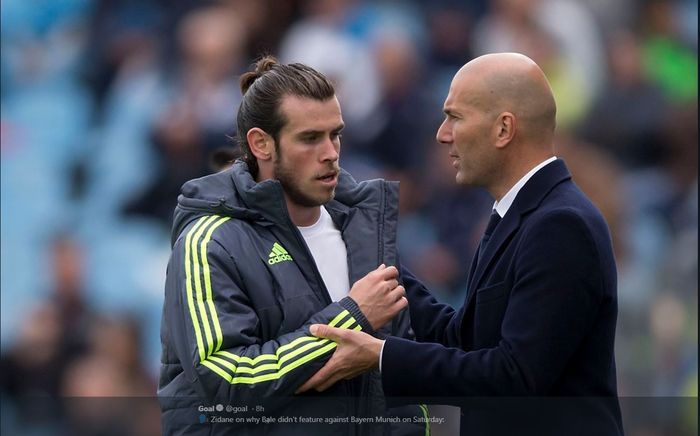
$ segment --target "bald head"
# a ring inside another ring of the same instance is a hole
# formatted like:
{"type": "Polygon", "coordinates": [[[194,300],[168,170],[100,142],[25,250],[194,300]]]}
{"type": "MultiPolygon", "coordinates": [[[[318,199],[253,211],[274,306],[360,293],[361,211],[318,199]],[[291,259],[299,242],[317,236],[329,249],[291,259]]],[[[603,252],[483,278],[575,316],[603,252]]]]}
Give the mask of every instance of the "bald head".
{"type": "Polygon", "coordinates": [[[453,78],[443,109],[446,116],[436,135],[438,142],[447,145],[449,154],[457,171],[456,181],[461,184],[485,187],[496,199],[500,199],[521,177],[541,162],[554,155],[554,135],[556,108],[551,89],[541,69],[528,57],[513,53],[501,53],[481,56],[464,65],[453,78]]]}
{"type": "Polygon", "coordinates": [[[459,84],[462,92],[457,98],[464,98],[465,102],[495,115],[504,112],[513,112],[518,122],[518,137],[542,144],[551,142],[555,126],[556,107],[551,88],[543,72],[535,62],[525,55],[514,53],[497,53],[480,56],[464,65],[455,76],[453,84],[459,84]]]}

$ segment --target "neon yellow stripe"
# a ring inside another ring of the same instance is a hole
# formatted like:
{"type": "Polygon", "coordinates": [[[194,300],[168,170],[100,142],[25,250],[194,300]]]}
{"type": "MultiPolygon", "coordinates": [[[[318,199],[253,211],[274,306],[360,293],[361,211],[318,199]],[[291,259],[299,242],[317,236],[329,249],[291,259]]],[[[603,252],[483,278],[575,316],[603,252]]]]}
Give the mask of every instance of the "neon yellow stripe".
{"type": "MultiPolygon", "coordinates": [[[[308,344],[307,346],[301,347],[286,355],[280,359],[279,354],[285,350],[278,349],[277,351],[278,355],[262,355],[252,359],[245,357],[240,357],[225,351],[220,351],[214,354],[224,355],[234,360],[239,363],[250,363],[255,365],[261,361],[270,360],[274,361],[274,363],[262,366],[276,365],[277,369],[286,361],[304,351],[315,347],[319,340],[319,338],[313,337],[303,337],[289,344],[285,345],[285,347],[295,346],[301,343],[311,341],[317,341],[313,344],[308,344]]],[[[243,367],[239,367],[240,370],[243,367]]]]}
{"type": "MultiPolygon", "coordinates": [[[[340,321],[342,319],[347,315],[350,313],[346,310],[344,310],[338,314],[332,321],[330,321],[328,325],[332,327],[335,327],[340,321]]],[[[355,319],[351,317],[351,319],[353,319],[354,320],[355,319]]]]}
{"type": "Polygon", "coordinates": [[[237,362],[242,362],[251,364],[255,365],[261,361],[270,360],[277,361],[277,356],[272,354],[268,354],[260,355],[255,358],[243,357],[236,355],[224,350],[220,350],[214,354],[222,355],[231,359],[237,362]]]}
{"type": "MultiPolygon", "coordinates": [[[[202,294],[202,286],[200,272],[200,267],[199,258],[197,250],[197,242],[201,237],[207,227],[215,220],[220,217],[212,214],[205,222],[195,234],[192,241],[193,260],[193,273],[196,292],[196,299],[199,312],[204,328],[207,344],[207,349],[211,350],[213,345],[213,340],[208,318],[202,294]]],[[[211,351],[209,351],[206,355],[210,355],[211,351]]]]}
{"type": "Polygon", "coordinates": [[[269,360],[277,361],[281,353],[302,343],[305,342],[318,340],[318,338],[311,336],[306,336],[299,338],[290,343],[280,347],[276,350],[276,354],[268,354],[260,355],[255,358],[244,357],[238,356],[229,352],[222,350],[215,353],[216,354],[222,355],[240,363],[248,363],[254,365],[262,361],[269,360]]]}
{"type": "Polygon", "coordinates": [[[313,336],[304,336],[293,341],[288,344],[279,347],[276,351],[276,355],[278,356],[289,349],[291,349],[304,342],[313,341],[319,339],[313,336]]]}
{"type": "MultiPolygon", "coordinates": [[[[251,384],[278,379],[290,371],[337,347],[337,343],[324,339],[311,336],[304,336],[278,348],[275,355],[269,354],[258,356],[254,359],[238,356],[226,351],[217,351],[216,354],[226,357],[238,363],[243,362],[255,365],[262,361],[271,360],[271,363],[252,368],[237,366],[233,363],[213,355],[208,356],[206,361],[201,362],[232,384],[251,384]],[[276,372],[253,377],[236,377],[235,374],[254,374],[275,368],[276,372]],[[287,361],[307,351],[322,347],[290,363],[284,365],[287,361]],[[309,341],[313,341],[292,351],[280,358],[280,353],[309,341]],[[231,371],[230,373],[212,362],[217,362],[218,364],[231,371]]],[[[334,327],[350,313],[346,310],[342,310],[328,325],[334,327]]],[[[344,329],[357,322],[351,315],[339,328],[344,329]]],[[[352,330],[361,330],[359,323],[352,330]]]]}
{"type": "Polygon", "coordinates": [[[298,367],[331,350],[337,346],[336,342],[332,342],[321,349],[315,351],[304,357],[295,361],[292,363],[286,366],[278,372],[250,378],[246,377],[235,377],[229,382],[232,384],[252,384],[270,380],[278,379],[288,372],[298,367]]]}
{"type": "Polygon", "coordinates": [[[338,344],[327,339],[322,339],[321,343],[307,344],[315,347],[324,343],[328,343],[323,347],[283,367],[280,371],[255,377],[235,377],[229,382],[233,384],[252,384],[266,381],[279,379],[280,377],[294,369],[326,353],[336,347],[338,344]]]}
{"type": "Polygon", "coordinates": [[[230,383],[233,383],[233,379],[232,376],[211,362],[207,361],[208,360],[204,360],[200,363],[205,366],[206,366],[226,380],[230,383]]]}
{"type": "MultiPolygon", "coordinates": [[[[212,319],[215,331],[216,339],[216,350],[220,349],[223,339],[219,321],[213,301],[211,283],[211,279],[210,270],[208,262],[206,246],[210,240],[215,229],[222,224],[230,219],[230,217],[224,217],[220,219],[210,227],[204,239],[200,244],[201,250],[201,255],[206,293],[206,300],[208,304],[210,315],[212,319]]],[[[209,343],[208,351],[208,355],[212,354],[213,343],[209,343]]]]}
{"type": "Polygon", "coordinates": [[[213,362],[217,362],[221,367],[228,369],[232,372],[230,373],[235,373],[237,368],[237,366],[233,363],[219,357],[213,355],[211,356],[207,356],[206,360],[209,361],[213,362]]]}
{"type": "Polygon", "coordinates": [[[275,370],[279,370],[279,365],[275,363],[263,365],[254,368],[242,367],[238,367],[235,371],[236,374],[241,374],[245,373],[249,374],[253,374],[273,369],[275,370]]]}
{"type": "Polygon", "coordinates": [[[346,329],[356,321],[352,317],[344,323],[338,328],[342,329],[346,329]]]}
{"type": "MultiPolygon", "coordinates": [[[[248,363],[254,365],[262,361],[269,360],[277,361],[279,359],[279,355],[287,350],[295,347],[303,342],[314,341],[319,339],[313,336],[303,336],[305,337],[298,338],[288,344],[281,346],[276,350],[276,354],[263,354],[253,358],[235,355],[227,351],[221,350],[216,353],[229,358],[239,363],[248,363]]],[[[330,321],[328,325],[334,327],[338,324],[338,322],[350,313],[346,310],[342,310],[334,319],[330,321]]],[[[354,317],[349,319],[355,322],[354,317]]]]}
{"type": "Polygon", "coordinates": [[[272,363],[259,366],[254,368],[244,367],[238,367],[234,364],[230,362],[212,355],[212,356],[207,357],[207,360],[218,363],[220,367],[230,370],[234,374],[253,374],[269,370],[279,370],[279,363],[272,363]]]}
{"type": "Polygon", "coordinates": [[[205,359],[204,350],[201,333],[192,295],[192,291],[190,265],[190,243],[193,235],[207,217],[205,216],[200,218],[194,226],[187,233],[185,245],[185,265],[187,300],[189,309],[195,332],[200,358],[200,362],[205,359]]]}
{"type": "Polygon", "coordinates": [[[313,342],[303,346],[289,353],[281,358],[278,364],[282,368],[283,363],[288,361],[294,357],[310,349],[316,348],[324,344],[326,340],[319,339],[317,342],[313,342]]]}
{"type": "Polygon", "coordinates": [[[425,436],[430,436],[430,428],[429,415],[428,410],[426,405],[420,404],[419,406],[421,409],[423,413],[425,420],[426,425],[425,432],[425,436]]]}
{"type": "Polygon", "coordinates": [[[206,359],[220,363],[224,367],[230,369],[232,373],[239,374],[243,373],[254,374],[272,369],[280,370],[285,362],[302,353],[311,349],[317,348],[329,342],[330,341],[323,339],[315,338],[317,341],[306,345],[295,350],[293,352],[286,355],[277,361],[255,367],[245,367],[237,366],[231,362],[216,357],[216,355],[210,356],[206,359]]]}

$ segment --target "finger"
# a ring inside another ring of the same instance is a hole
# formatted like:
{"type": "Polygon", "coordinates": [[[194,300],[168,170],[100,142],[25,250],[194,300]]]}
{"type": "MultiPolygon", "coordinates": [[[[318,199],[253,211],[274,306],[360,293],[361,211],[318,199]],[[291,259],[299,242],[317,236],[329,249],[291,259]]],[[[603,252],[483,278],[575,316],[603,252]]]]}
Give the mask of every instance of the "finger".
{"type": "Polygon", "coordinates": [[[314,388],[321,383],[329,376],[333,369],[329,369],[329,365],[330,361],[329,362],[304,383],[295,393],[301,393],[309,390],[314,388]]]}
{"type": "Polygon", "coordinates": [[[336,328],[323,324],[314,324],[310,326],[310,330],[311,334],[317,337],[329,339],[338,343],[343,337],[345,330],[336,328]]]}
{"type": "Polygon", "coordinates": [[[304,383],[301,387],[297,389],[296,394],[302,393],[314,388],[318,385],[323,381],[323,374],[318,374],[323,370],[320,370],[304,383]]]}
{"type": "Polygon", "coordinates": [[[369,272],[366,277],[378,277],[379,279],[383,279],[384,277],[385,272],[387,268],[385,264],[383,262],[382,264],[378,266],[375,270],[369,272]]]}
{"type": "Polygon", "coordinates": [[[313,381],[313,376],[312,379],[307,380],[304,384],[295,391],[295,394],[300,394],[305,392],[312,388],[315,384],[315,381],[313,381]]]}
{"type": "Polygon", "coordinates": [[[392,279],[386,283],[390,286],[388,288],[390,291],[395,289],[399,284],[397,280],[396,279],[392,279]]]}
{"type": "Polygon", "coordinates": [[[400,285],[398,286],[397,286],[389,293],[391,297],[395,302],[406,296],[404,287],[400,285]]]}
{"type": "Polygon", "coordinates": [[[342,376],[336,374],[320,384],[315,388],[318,392],[322,392],[331,387],[337,382],[343,378],[342,376]]]}
{"type": "Polygon", "coordinates": [[[314,389],[316,389],[319,384],[323,382],[324,379],[315,375],[313,377],[308,380],[299,388],[295,391],[295,394],[299,394],[314,389]]]}
{"type": "Polygon", "coordinates": [[[396,267],[394,266],[389,266],[387,267],[381,271],[381,275],[382,279],[387,280],[398,277],[398,271],[396,267]]]}
{"type": "Polygon", "coordinates": [[[394,306],[397,310],[397,312],[401,311],[402,310],[408,306],[408,301],[406,297],[402,297],[394,304],[393,308],[394,306]]]}
{"type": "Polygon", "coordinates": [[[398,285],[396,288],[397,291],[401,293],[399,294],[403,297],[406,297],[406,293],[405,289],[402,285],[398,285]]]}

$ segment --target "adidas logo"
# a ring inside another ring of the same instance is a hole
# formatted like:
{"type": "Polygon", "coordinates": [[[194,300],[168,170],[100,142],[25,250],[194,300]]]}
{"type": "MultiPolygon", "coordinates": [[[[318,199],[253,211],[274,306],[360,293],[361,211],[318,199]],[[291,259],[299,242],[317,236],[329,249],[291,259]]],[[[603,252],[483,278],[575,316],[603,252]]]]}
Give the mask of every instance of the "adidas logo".
{"type": "Polygon", "coordinates": [[[284,247],[282,247],[279,243],[275,242],[269,255],[268,264],[273,265],[285,261],[293,261],[292,257],[289,254],[284,247]]]}

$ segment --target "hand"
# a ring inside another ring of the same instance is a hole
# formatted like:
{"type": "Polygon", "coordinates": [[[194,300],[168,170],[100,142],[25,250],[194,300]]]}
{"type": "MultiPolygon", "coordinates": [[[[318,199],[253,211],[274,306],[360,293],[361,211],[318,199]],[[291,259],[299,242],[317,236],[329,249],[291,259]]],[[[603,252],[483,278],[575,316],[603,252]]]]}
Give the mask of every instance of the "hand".
{"type": "Polygon", "coordinates": [[[359,331],[336,328],[321,324],[315,324],[310,327],[311,334],[318,337],[330,339],[338,344],[336,351],[325,365],[299,388],[295,393],[301,393],[311,389],[321,392],[332,386],[341,379],[348,379],[378,367],[380,354],[383,341],[359,331]]]}
{"type": "Polygon", "coordinates": [[[392,319],[409,304],[405,297],[405,288],[397,283],[398,271],[394,266],[387,267],[383,264],[355,283],[348,294],[358,305],[360,309],[375,331],[392,319]]]}

